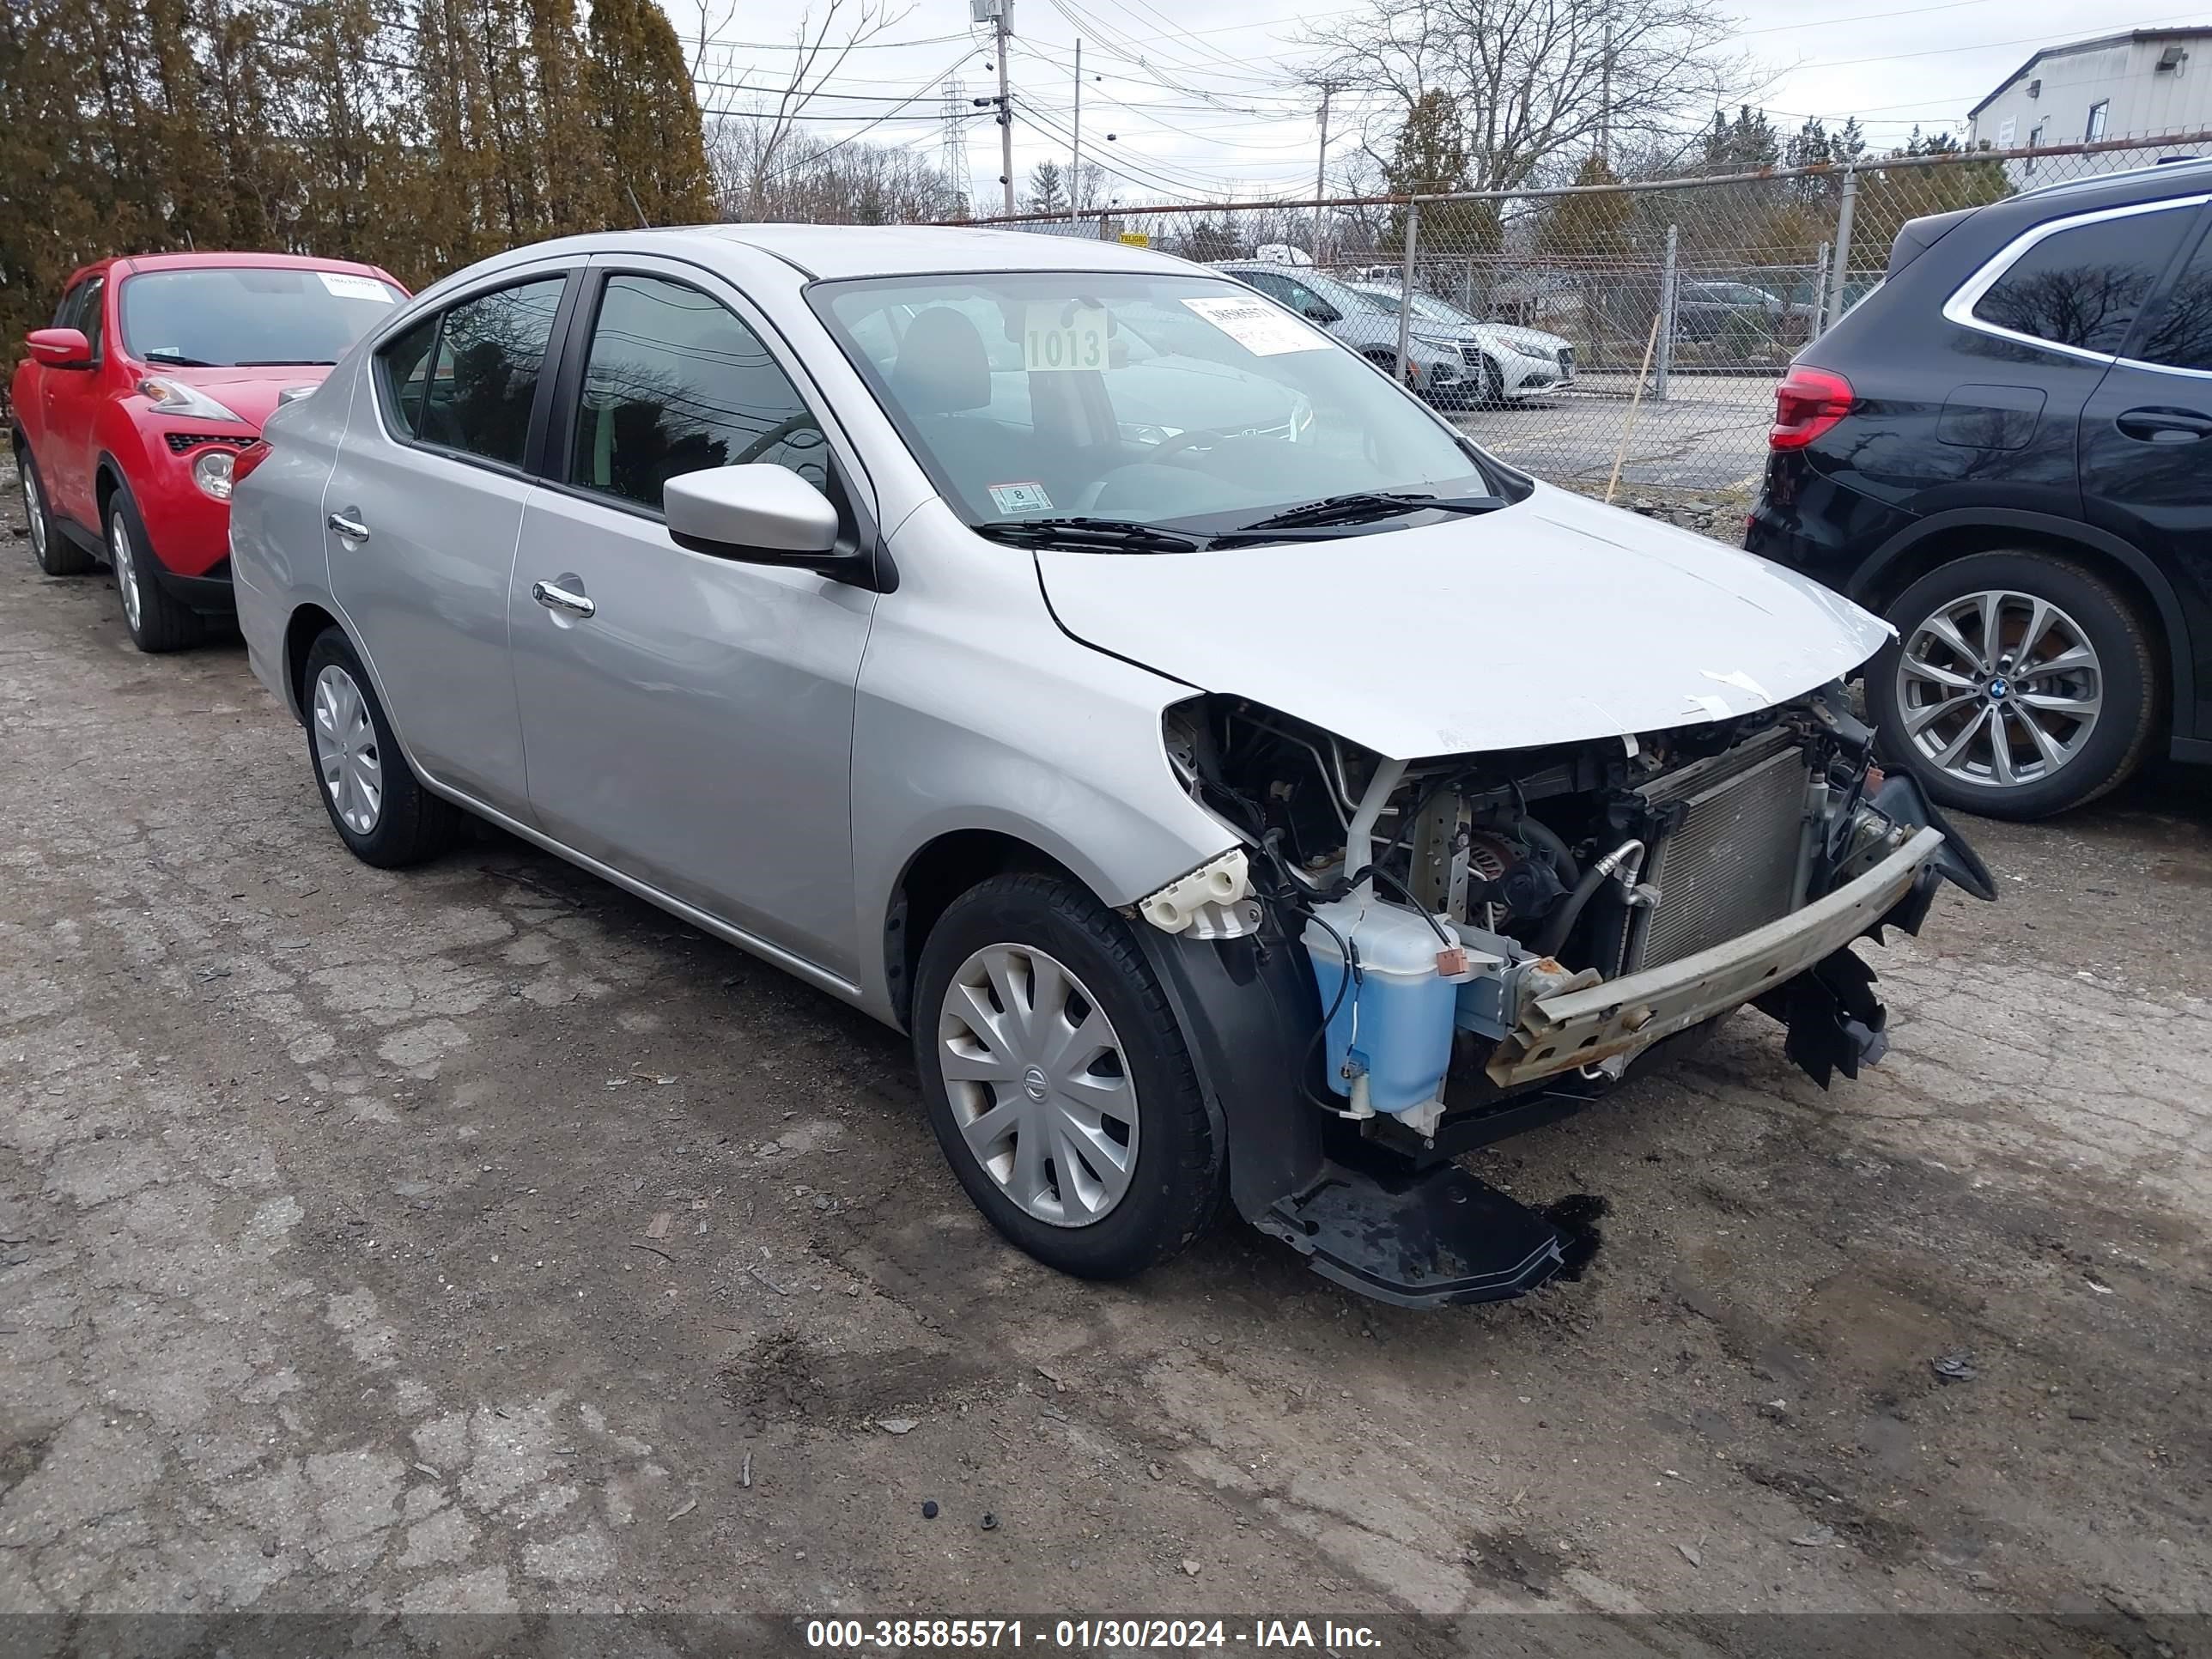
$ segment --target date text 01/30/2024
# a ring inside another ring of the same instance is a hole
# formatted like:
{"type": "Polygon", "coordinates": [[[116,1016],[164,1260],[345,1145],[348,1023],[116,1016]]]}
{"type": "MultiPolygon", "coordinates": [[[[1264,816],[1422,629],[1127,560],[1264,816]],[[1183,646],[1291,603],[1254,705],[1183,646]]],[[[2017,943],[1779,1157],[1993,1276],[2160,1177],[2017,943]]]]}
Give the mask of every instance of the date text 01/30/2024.
{"type": "Polygon", "coordinates": [[[835,1651],[976,1649],[1032,1647],[1060,1650],[1212,1649],[1300,1650],[1340,1653],[1354,1650],[1378,1651],[1382,1637],[1370,1626],[1325,1619],[1082,1619],[1027,1620],[942,1617],[894,1620],[814,1620],[806,1621],[804,1636],[808,1648],[835,1651]]]}

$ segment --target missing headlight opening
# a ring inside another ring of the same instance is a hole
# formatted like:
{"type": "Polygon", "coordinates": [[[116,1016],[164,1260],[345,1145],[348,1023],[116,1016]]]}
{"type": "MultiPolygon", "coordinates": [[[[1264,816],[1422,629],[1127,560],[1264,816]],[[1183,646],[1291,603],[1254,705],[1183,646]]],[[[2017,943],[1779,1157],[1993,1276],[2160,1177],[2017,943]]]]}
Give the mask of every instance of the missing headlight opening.
{"type": "Polygon", "coordinates": [[[1984,892],[1987,878],[1965,851],[1947,847],[1924,799],[1870,765],[1870,737],[1837,684],[1751,715],[1543,749],[1400,762],[1382,757],[1271,709],[1231,697],[1200,696],[1167,710],[1164,734],[1170,763],[1193,798],[1238,834],[1261,928],[1306,953],[1317,998],[1312,1103],[1409,1152],[1481,1143],[1486,1121],[1519,1116],[1532,1091],[1586,1097],[1619,1080],[1632,1063],[1749,1002],[1787,1025],[1789,1054],[1821,1085],[1881,1057],[1883,1012],[1849,943],[1887,924],[1916,929],[1942,875],[1984,892]]]}

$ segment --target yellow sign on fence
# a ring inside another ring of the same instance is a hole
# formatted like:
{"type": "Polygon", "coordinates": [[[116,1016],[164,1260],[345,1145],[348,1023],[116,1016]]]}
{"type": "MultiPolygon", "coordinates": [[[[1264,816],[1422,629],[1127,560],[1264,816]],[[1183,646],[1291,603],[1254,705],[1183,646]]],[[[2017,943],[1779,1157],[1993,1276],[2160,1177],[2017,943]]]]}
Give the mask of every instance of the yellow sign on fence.
{"type": "Polygon", "coordinates": [[[1151,246],[1148,234],[1125,230],[1119,234],[1119,240],[1121,245],[1133,247],[1147,248],[1151,246]]]}

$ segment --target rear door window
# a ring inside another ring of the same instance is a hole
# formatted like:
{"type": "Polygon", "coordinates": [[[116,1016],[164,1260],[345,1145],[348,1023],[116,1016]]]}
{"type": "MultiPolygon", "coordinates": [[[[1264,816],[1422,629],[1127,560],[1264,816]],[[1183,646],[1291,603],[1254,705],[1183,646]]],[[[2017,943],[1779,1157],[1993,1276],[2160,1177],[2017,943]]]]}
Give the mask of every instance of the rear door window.
{"type": "Polygon", "coordinates": [[[2096,219],[2044,236],[2015,259],[1973,305],[1975,320],[2050,343],[2106,356],[2118,353],[2194,221],[2194,206],[2096,219]]]}
{"type": "Polygon", "coordinates": [[[2155,366],[2212,374],[2212,226],[2200,236],[2196,250],[2178,275],[2145,331],[2129,355],[2136,360],[2155,366]]]}
{"type": "Polygon", "coordinates": [[[531,418],[566,276],[556,274],[477,295],[410,328],[380,350],[380,371],[394,425],[402,436],[510,466],[522,466],[527,450],[531,418]]]}

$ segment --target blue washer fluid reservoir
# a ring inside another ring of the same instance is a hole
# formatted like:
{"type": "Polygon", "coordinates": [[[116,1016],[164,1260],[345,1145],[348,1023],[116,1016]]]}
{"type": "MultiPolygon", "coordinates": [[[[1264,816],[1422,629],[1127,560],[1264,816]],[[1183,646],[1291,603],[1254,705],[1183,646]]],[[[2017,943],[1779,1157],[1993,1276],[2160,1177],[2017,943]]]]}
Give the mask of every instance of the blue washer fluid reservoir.
{"type": "Polygon", "coordinates": [[[1409,908],[1356,893],[1344,900],[1316,905],[1304,933],[1324,1015],[1334,1006],[1325,1031],[1326,1072],[1330,1088],[1374,1111],[1395,1115],[1413,1110],[1439,1099],[1451,1059],[1458,984],[1440,973],[1437,957],[1445,945],[1425,917],[1409,908]],[[1351,982],[1343,949],[1321,921],[1355,946],[1359,972],[1351,982]]]}

